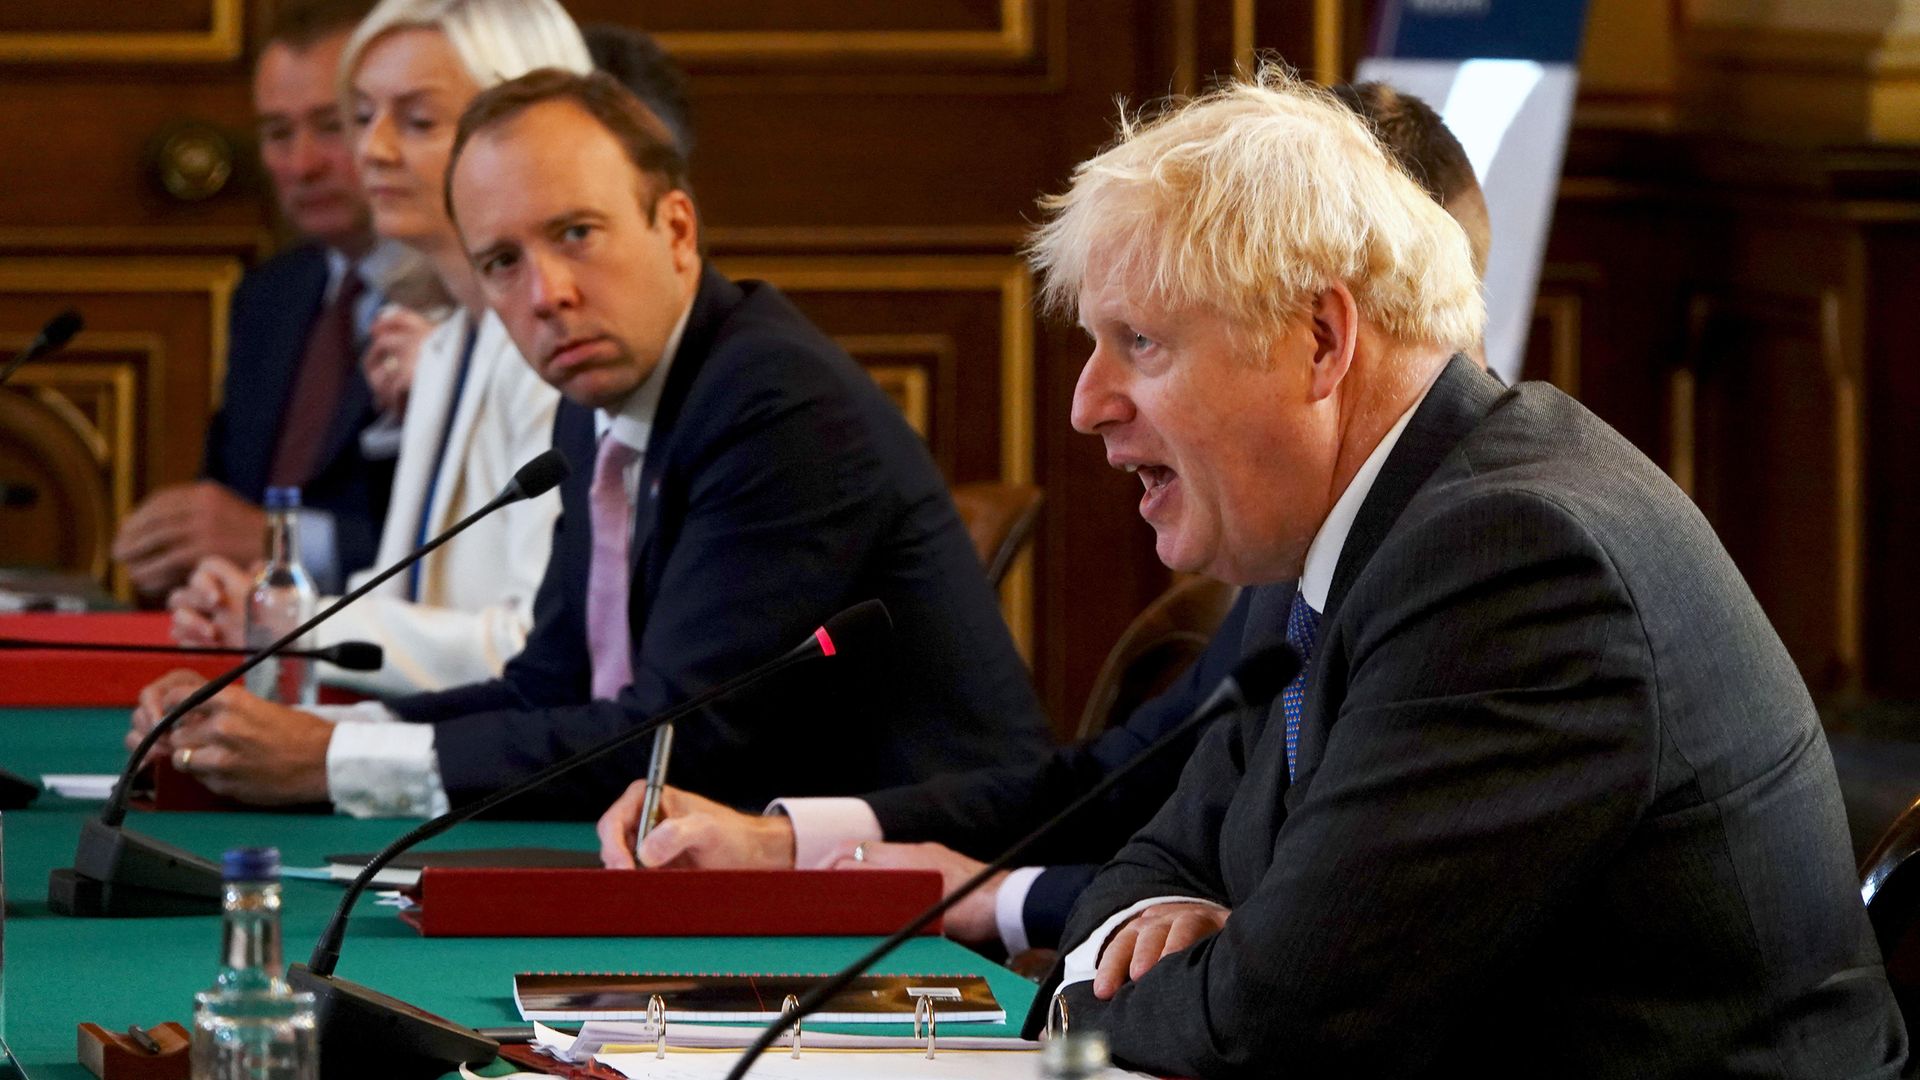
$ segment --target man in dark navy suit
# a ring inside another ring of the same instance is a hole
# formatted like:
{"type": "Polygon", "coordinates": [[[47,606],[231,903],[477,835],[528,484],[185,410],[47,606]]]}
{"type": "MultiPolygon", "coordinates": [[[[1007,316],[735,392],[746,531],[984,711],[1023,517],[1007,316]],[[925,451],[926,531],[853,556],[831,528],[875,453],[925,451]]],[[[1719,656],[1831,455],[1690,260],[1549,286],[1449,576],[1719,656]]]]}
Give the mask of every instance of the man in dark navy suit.
{"type": "MultiPolygon", "coordinates": [[[[866,373],[765,282],[732,282],[705,266],[683,159],[664,125],[611,77],[540,71],[483,92],[462,120],[449,169],[450,207],[490,303],[535,371],[564,394],[554,440],[574,464],[527,645],[497,680],[390,702],[300,712],[232,691],[172,736],[170,751],[213,789],[261,803],[329,800],[349,814],[425,814],[470,801],[644,720],[794,647],[837,611],[875,597],[887,605],[895,628],[888,648],[793,669],[677,725],[670,777],[727,803],[760,805],[777,793],[846,794],[962,768],[1037,759],[1047,748],[1044,720],[973,548],[928,450],[866,373]]],[[[515,805],[517,810],[592,818],[648,765],[647,749],[612,755],[515,805]]]]}
{"type": "Polygon", "coordinates": [[[122,523],[112,549],[141,594],[156,597],[181,584],[203,557],[219,554],[244,567],[263,556],[264,514],[259,506],[266,486],[297,486],[303,491],[302,559],[326,589],[372,560],[385,511],[397,444],[363,446],[362,433],[381,415],[358,363],[375,314],[381,306],[380,276],[393,252],[376,246],[338,107],[336,74],[340,52],[351,30],[370,7],[370,0],[310,0],[281,6],[255,71],[253,90],[263,160],[285,219],[304,240],[245,275],[233,299],[222,406],[207,432],[201,480],[155,490],[122,523]]]}

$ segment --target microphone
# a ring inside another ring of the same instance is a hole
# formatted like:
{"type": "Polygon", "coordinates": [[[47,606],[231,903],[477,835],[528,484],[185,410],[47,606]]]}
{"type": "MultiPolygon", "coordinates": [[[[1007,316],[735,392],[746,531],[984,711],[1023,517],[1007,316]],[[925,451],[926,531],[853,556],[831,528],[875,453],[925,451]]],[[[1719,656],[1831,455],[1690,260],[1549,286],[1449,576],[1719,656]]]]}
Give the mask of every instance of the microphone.
{"type": "MultiPolygon", "coordinates": [[[[265,660],[280,653],[333,615],[498,509],[542,494],[560,482],[569,471],[563,454],[550,449],[521,467],[499,495],[289,632],[193,692],[161,719],[135,748],[98,817],[83,822],[73,867],[54,870],[50,876],[48,906],[57,913],[76,916],[139,916],[213,913],[219,908],[223,882],[219,865],[192,853],[122,828],[132,781],[152,747],[184,717],[265,660]]],[[[366,658],[352,649],[355,659],[366,658]]]]}
{"type": "Polygon", "coordinates": [[[30,361],[51,353],[63,347],[83,326],[83,320],[76,310],[68,309],[56,315],[44,325],[32,342],[0,370],[0,385],[4,385],[19,367],[30,361]]]}
{"type": "Polygon", "coordinates": [[[429,1080],[466,1064],[481,1065],[497,1056],[498,1043],[478,1033],[353,982],[333,977],[351,908],[381,869],[412,846],[529,792],[712,704],[716,701],[793,665],[816,659],[870,653],[891,634],[891,620],[881,601],[871,599],[837,614],[787,653],[706,691],[673,708],[475,801],[421,824],[376,853],[348,887],[306,965],[291,965],[286,975],[292,987],[314,994],[323,1080],[345,1080],[372,1075],[429,1080]]]}
{"type": "Polygon", "coordinates": [[[1269,703],[1299,672],[1300,658],[1289,646],[1275,645],[1242,659],[1206,700],[1176,726],[980,870],[959,887],[832,978],[802,996],[797,1007],[776,1019],[744,1050],[725,1080],[740,1080],[758,1057],[792,1025],[812,1014],[869,969],[977,889],[998,872],[1013,864],[1022,854],[1095,801],[1133,771],[1165,751],[1195,729],[1227,713],[1269,703]]]}
{"type": "MultiPolygon", "coordinates": [[[[239,648],[61,641],[0,637],[0,651],[46,649],[69,651],[192,655],[227,655],[250,656],[253,650],[239,648]]],[[[320,649],[284,649],[276,655],[318,660],[352,671],[378,671],[383,663],[383,650],[379,645],[362,641],[348,641],[320,649]]]]}

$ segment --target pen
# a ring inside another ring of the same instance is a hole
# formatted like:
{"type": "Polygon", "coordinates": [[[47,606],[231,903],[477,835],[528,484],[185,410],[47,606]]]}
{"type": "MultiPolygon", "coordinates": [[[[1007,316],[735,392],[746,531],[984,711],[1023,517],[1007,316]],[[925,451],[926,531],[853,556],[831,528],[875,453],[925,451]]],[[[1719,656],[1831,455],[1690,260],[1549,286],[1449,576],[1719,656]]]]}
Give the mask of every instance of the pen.
{"type": "Polygon", "coordinates": [[[135,1024],[129,1026],[126,1033],[128,1038],[141,1050],[150,1055],[160,1055],[164,1050],[157,1041],[148,1033],[135,1024]]]}
{"type": "Polygon", "coordinates": [[[647,776],[647,783],[635,843],[636,853],[639,845],[658,823],[661,805],[660,794],[665,781],[673,738],[673,725],[667,724],[656,729],[647,776]]]}

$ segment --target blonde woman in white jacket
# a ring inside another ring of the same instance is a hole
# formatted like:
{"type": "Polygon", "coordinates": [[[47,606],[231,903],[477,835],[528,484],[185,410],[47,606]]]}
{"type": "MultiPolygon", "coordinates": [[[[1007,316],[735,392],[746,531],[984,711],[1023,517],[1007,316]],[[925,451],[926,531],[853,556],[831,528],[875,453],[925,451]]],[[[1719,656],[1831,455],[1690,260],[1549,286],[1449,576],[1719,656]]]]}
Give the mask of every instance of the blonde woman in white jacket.
{"type": "MultiPolygon", "coordinates": [[[[342,92],[356,141],[356,161],[379,234],[406,244],[424,256],[458,306],[420,346],[406,408],[391,500],[372,574],[497,495],[517,467],[549,447],[558,394],[531,372],[495,316],[486,311],[442,199],[442,177],[458,114],[482,88],[540,67],[592,69],[578,30],[554,0],[384,0],[356,30],[342,57],[342,92]]],[[[546,565],[560,500],[552,495],[508,506],[330,620],[315,632],[317,647],[349,639],[374,642],[384,649],[383,669],[368,674],[320,666],[322,682],[384,697],[491,679],[521,649],[530,627],[533,599],[546,565]]],[[[175,639],[184,644],[241,643],[249,575],[230,563],[209,559],[171,599],[175,639]]]]}

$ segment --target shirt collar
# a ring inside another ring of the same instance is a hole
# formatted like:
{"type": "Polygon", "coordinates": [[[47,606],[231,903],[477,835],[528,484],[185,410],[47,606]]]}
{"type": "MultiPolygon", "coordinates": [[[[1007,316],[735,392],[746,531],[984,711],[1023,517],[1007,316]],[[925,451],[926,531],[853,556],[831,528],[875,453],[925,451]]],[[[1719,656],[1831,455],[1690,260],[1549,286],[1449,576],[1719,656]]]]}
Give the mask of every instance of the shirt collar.
{"type": "Polygon", "coordinates": [[[326,248],[324,252],[328,274],[324,297],[329,304],[337,294],[349,269],[353,271],[369,292],[383,293],[386,278],[403,256],[405,248],[397,242],[392,240],[381,240],[364,256],[356,262],[345,253],[335,248],[326,248]]]}
{"type": "Polygon", "coordinates": [[[1364,461],[1336,502],[1308,548],[1299,583],[1299,592],[1316,613],[1324,613],[1334,574],[1347,539],[1358,513],[1386,460],[1431,388],[1430,382],[1428,387],[1412,405],[1404,411],[1364,461]]]}
{"type": "Polygon", "coordinates": [[[666,340],[660,360],[639,387],[614,411],[595,410],[595,433],[603,437],[611,430],[613,437],[629,447],[645,452],[649,441],[653,422],[670,366],[677,352],[690,317],[693,302],[690,298],[666,340]]]}

